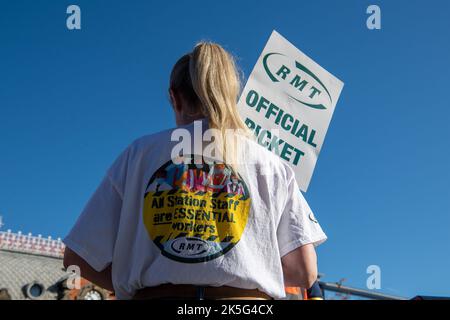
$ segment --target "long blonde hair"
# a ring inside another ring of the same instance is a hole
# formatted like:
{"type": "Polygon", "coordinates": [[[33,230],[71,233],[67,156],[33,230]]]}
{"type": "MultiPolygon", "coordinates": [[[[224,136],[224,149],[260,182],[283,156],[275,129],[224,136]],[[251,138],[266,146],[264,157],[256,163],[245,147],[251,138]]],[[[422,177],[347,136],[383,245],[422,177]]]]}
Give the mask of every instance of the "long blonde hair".
{"type": "Polygon", "coordinates": [[[200,42],[194,48],[192,52],[181,57],[173,67],[170,79],[170,88],[174,91],[180,93],[186,101],[193,114],[200,112],[207,118],[210,128],[220,130],[220,141],[215,141],[221,151],[224,161],[236,171],[238,167],[237,154],[237,140],[229,141],[230,135],[225,134],[227,129],[238,131],[242,135],[251,136],[250,132],[242,120],[237,109],[237,102],[241,87],[240,77],[233,56],[218,44],[209,42],[200,42]]]}

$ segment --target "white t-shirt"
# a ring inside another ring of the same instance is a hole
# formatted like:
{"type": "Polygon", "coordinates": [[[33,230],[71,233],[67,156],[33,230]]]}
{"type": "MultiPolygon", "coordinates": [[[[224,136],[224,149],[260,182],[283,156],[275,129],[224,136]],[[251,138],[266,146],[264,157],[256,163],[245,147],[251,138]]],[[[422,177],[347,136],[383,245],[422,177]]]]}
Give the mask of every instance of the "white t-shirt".
{"type": "MultiPolygon", "coordinates": [[[[325,241],[326,237],[299,189],[292,169],[273,154],[248,138],[241,138],[240,155],[246,162],[237,176],[228,166],[206,162],[201,165],[175,164],[171,161],[172,147],[179,142],[171,142],[172,129],[137,139],[120,154],[87,204],[71,231],[64,240],[65,244],[99,272],[112,263],[112,279],[117,299],[131,299],[137,289],[166,283],[217,286],[229,286],[250,289],[258,289],[275,298],[285,298],[281,257],[300,246],[311,243],[317,245],[325,241]]],[[[183,126],[192,133],[194,124],[183,126]]],[[[203,119],[203,127],[208,126],[203,119]]]]}

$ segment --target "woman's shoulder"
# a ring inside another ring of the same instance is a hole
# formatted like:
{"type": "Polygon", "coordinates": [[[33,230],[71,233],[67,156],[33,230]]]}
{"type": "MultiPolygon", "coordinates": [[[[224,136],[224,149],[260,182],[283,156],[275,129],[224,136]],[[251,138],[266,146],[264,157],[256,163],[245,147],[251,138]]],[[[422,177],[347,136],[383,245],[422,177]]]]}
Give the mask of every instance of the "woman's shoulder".
{"type": "MultiPolygon", "coordinates": [[[[238,149],[240,149],[241,160],[247,165],[252,165],[259,169],[269,170],[271,174],[281,175],[286,180],[288,180],[292,174],[292,168],[273,152],[262,146],[252,137],[241,135],[239,141],[240,141],[238,149]]],[[[131,153],[135,155],[148,151],[154,152],[156,150],[161,154],[168,150],[164,148],[171,148],[180,141],[172,139],[174,130],[183,129],[192,130],[191,126],[188,125],[169,128],[155,133],[144,135],[137,138],[130,144],[128,148],[131,153]]]]}
{"type": "Polygon", "coordinates": [[[192,132],[194,127],[193,123],[185,125],[177,126],[166,129],[139,137],[132,142],[130,146],[138,149],[144,147],[152,146],[156,144],[158,147],[162,147],[166,145],[171,145],[179,141],[179,136],[185,137],[184,135],[187,131],[192,132]],[[180,130],[178,135],[172,139],[174,131],[180,130]]]}
{"type": "Polygon", "coordinates": [[[243,157],[248,164],[254,164],[260,167],[264,167],[269,170],[274,174],[280,174],[287,178],[291,175],[291,169],[289,165],[285,163],[282,159],[273,152],[267,149],[267,147],[262,146],[254,139],[246,137],[243,137],[244,147],[243,157]]]}
{"type": "Polygon", "coordinates": [[[137,150],[142,149],[150,146],[157,145],[161,146],[171,141],[171,136],[173,131],[178,128],[174,127],[173,128],[165,129],[154,133],[143,135],[135,139],[130,143],[129,148],[137,150]]]}

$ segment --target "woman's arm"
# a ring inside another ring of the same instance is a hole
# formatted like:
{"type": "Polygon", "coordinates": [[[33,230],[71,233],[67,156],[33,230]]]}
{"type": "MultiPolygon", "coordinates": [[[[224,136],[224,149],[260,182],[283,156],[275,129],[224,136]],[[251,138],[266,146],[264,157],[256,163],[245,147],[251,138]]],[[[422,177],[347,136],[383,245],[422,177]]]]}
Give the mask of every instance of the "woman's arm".
{"type": "Polygon", "coordinates": [[[65,268],[67,268],[72,265],[75,265],[79,267],[81,272],[81,277],[105,289],[110,291],[114,291],[112,282],[111,269],[111,265],[110,265],[100,272],[98,272],[94,269],[83,259],[73,251],[66,246],[65,250],[63,263],[65,268]]]}
{"type": "Polygon", "coordinates": [[[310,288],[317,279],[318,272],[317,269],[317,257],[313,244],[307,244],[296,249],[290,252],[281,258],[282,263],[285,286],[294,287],[310,288]]]}

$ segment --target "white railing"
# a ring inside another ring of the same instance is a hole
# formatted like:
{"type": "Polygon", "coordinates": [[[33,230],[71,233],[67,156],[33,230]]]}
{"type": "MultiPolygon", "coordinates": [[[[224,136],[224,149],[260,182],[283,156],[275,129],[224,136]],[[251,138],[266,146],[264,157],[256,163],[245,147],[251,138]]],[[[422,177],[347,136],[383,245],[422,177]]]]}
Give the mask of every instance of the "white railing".
{"type": "Polygon", "coordinates": [[[31,233],[25,234],[20,233],[22,232],[14,233],[10,230],[5,231],[0,231],[0,249],[35,254],[61,258],[63,257],[65,246],[60,238],[54,239],[50,237],[44,238],[40,235],[34,237],[31,233]]]}

